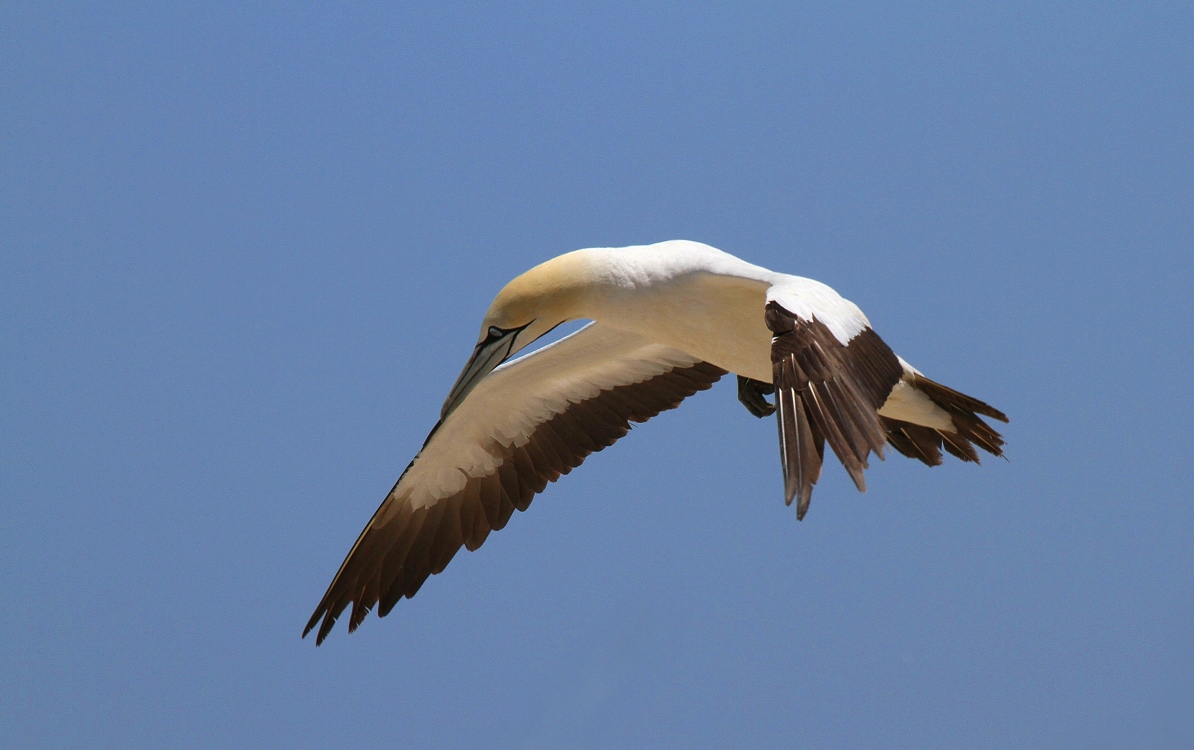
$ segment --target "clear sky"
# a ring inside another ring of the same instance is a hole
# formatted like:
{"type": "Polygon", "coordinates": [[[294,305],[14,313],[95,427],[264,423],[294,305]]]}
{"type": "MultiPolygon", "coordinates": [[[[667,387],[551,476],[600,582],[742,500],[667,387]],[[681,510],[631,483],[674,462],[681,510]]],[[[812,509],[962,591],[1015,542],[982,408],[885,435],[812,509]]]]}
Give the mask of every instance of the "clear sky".
{"type": "Polygon", "coordinates": [[[1194,382],[1194,14],[1189,3],[856,4],[599,5],[321,4],[42,4],[8,2],[0,10],[0,628],[0,746],[31,748],[458,747],[1157,748],[1194,746],[1194,509],[1188,477],[1194,382]],[[567,249],[700,239],[760,265],[825,281],[865,309],[880,335],[927,374],[1007,411],[1008,459],[930,469],[898,456],[873,466],[860,496],[837,464],[828,467],[803,523],[783,503],[775,425],[747,414],[728,379],[598,454],[398,608],[348,636],[342,624],[320,649],[298,635],[350,544],[430,429],[492,297],[512,275],[567,249]]]}

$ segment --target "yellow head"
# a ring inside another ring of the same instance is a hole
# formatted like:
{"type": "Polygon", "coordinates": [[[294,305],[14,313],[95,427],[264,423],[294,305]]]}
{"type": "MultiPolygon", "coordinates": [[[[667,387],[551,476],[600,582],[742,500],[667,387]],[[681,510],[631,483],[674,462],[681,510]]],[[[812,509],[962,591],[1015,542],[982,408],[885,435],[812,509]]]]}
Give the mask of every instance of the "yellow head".
{"type": "Polygon", "coordinates": [[[483,321],[480,340],[485,340],[491,327],[506,331],[520,330],[512,354],[563,322],[585,316],[587,291],[591,288],[593,274],[585,251],[575,251],[552,259],[532,268],[509,282],[494,299],[483,321]]]}
{"type": "Polygon", "coordinates": [[[563,322],[587,316],[589,294],[594,282],[593,266],[586,251],[580,250],[556,257],[531,269],[512,280],[501,290],[486,313],[474,353],[450,392],[441,412],[441,418],[445,418],[464,398],[480,380],[498,365],[563,322]]]}

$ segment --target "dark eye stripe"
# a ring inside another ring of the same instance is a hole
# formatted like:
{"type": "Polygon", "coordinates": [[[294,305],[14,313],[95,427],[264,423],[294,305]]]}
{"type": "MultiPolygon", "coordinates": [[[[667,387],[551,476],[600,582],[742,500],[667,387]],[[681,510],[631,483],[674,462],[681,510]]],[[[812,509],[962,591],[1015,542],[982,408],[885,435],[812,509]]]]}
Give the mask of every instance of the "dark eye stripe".
{"type": "Polygon", "coordinates": [[[520,333],[532,324],[533,320],[525,325],[509,329],[503,329],[496,326],[491,326],[488,328],[486,341],[483,343],[491,343],[503,337],[513,333],[520,333]]]}

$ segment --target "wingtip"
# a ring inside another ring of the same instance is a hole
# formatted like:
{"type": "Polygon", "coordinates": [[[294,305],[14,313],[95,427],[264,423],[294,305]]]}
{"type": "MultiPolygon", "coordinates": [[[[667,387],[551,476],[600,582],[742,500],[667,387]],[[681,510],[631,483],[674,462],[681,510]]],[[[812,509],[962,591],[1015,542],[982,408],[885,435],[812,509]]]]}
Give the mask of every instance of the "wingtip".
{"type": "Polygon", "coordinates": [[[318,623],[323,613],[322,608],[318,608],[314,613],[304,628],[302,634],[302,638],[305,639],[318,623]]]}
{"type": "Polygon", "coordinates": [[[812,488],[811,485],[807,487],[806,491],[802,492],[797,503],[797,520],[802,521],[808,510],[811,503],[811,494],[812,488]]]}
{"type": "MultiPolygon", "coordinates": [[[[304,629],[301,638],[304,639],[309,635],[314,628],[314,623],[309,623],[304,629]]],[[[317,648],[319,646],[323,643],[324,634],[317,635],[315,644],[317,648]]]]}
{"type": "Polygon", "coordinates": [[[323,616],[321,624],[318,631],[316,639],[316,646],[321,645],[334,626],[337,618],[331,616],[331,611],[326,611],[323,616]]]}
{"type": "Polygon", "coordinates": [[[847,466],[849,475],[850,475],[857,489],[861,493],[866,493],[866,486],[865,477],[862,469],[852,470],[847,466]]]}

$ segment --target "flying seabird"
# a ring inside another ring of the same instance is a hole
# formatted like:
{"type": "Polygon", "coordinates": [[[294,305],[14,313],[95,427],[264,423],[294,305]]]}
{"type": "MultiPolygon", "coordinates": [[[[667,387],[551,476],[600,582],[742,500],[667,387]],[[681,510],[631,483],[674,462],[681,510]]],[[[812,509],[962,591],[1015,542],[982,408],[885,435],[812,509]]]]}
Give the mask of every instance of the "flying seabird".
{"type": "Polygon", "coordinates": [[[304,630],[304,637],[319,623],[318,645],[350,603],[350,633],[375,605],[384,617],[402,597],[413,597],[428,576],[442,571],[462,545],[473,551],[546,486],[628,432],[632,422],[644,422],[733,371],[737,376],[739,400],[758,418],[776,414],[786,503],[796,502],[798,519],[804,518],[828,443],[861,492],[870,452],[882,458],[885,444],[932,467],[942,462],[942,449],[963,460],[978,462],[976,447],[1000,457],[1004,440],[979,415],[1007,422],[1002,411],[929,379],[891,351],[858,307],[821,282],[768,270],[701,243],[677,240],[645,246],[583,249],[558,256],[518,276],[501,290],[486,313],[474,351],[443,405],[439,421],[355,542],[304,630]],[[511,356],[568,320],[592,320],[576,332],[515,360],[511,356]]]}

